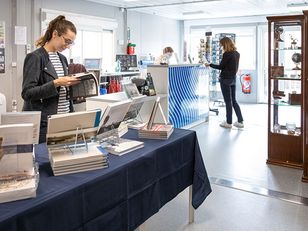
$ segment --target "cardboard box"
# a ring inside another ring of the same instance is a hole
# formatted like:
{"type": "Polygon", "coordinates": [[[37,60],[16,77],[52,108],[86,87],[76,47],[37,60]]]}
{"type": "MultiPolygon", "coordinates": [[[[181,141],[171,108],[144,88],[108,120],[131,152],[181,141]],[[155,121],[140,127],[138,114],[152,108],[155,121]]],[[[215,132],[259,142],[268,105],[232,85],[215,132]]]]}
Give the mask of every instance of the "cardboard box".
{"type": "Polygon", "coordinates": [[[271,77],[284,77],[284,66],[272,66],[271,69],[271,77]]]}
{"type": "Polygon", "coordinates": [[[295,94],[289,93],[289,97],[288,102],[290,105],[300,105],[301,103],[301,94],[295,94]]]}

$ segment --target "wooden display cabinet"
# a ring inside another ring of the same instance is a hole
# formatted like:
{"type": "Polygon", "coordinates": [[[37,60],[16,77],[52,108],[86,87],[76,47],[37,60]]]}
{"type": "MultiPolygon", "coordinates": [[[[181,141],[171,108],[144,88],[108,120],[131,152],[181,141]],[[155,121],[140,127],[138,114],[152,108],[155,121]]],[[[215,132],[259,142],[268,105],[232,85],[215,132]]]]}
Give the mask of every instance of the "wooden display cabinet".
{"type": "MultiPolygon", "coordinates": [[[[304,98],[303,109],[303,117],[304,121],[303,130],[303,147],[304,157],[303,170],[303,174],[302,181],[304,182],[308,182],[308,67],[305,65],[303,65],[303,83],[304,95],[303,100],[304,98]]],[[[307,29],[308,23],[308,11],[303,11],[304,17],[304,29],[303,34],[305,45],[308,38],[308,27],[307,29]]],[[[307,46],[304,45],[303,49],[303,63],[307,65],[308,59],[308,50],[307,46]]]]}
{"type": "Polygon", "coordinates": [[[303,117],[304,107],[304,101],[303,97],[304,93],[304,79],[303,75],[305,66],[304,57],[305,52],[304,19],[304,15],[293,15],[291,16],[275,16],[267,17],[268,21],[269,40],[268,67],[269,76],[268,81],[268,154],[267,163],[294,168],[303,168],[303,134],[305,134],[303,117]]]}

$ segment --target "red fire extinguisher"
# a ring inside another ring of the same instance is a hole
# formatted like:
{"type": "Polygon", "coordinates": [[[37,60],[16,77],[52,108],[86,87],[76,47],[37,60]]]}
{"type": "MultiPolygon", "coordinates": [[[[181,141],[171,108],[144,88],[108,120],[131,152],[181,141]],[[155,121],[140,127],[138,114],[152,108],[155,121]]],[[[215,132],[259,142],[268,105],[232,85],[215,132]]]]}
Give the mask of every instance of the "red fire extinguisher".
{"type": "Polygon", "coordinates": [[[135,54],[135,50],[136,44],[130,43],[128,43],[127,48],[127,54],[131,55],[135,54]]]}
{"type": "Polygon", "coordinates": [[[251,78],[250,74],[243,74],[240,76],[240,80],[242,88],[242,92],[245,94],[250,94],[251,92],[251,78]]]}

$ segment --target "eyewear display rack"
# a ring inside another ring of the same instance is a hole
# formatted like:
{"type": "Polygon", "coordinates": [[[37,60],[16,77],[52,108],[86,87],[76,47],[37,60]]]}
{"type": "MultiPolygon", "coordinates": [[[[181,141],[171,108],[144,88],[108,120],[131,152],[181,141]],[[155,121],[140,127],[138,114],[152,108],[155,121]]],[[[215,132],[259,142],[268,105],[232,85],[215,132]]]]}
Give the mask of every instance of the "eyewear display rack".
{"type": "MultiPolygon", "coordinates": [[[[229,38],[235,42],[236,36],[236,34],[230,33],[217,33],[219,34],[215,34],[211,39],[209,34],[206,34],[206,40],[210,47],[211,48],[207,50],[210,50],[211,54],[209,62],[216,64],[220,64],[223,55],[223,51],[221,48],[220,44],[220,40],[225,37],[229,38]]],[[[219,76],[221,71],[217,69],[211,68],[210,71],[210,80],[209,87],[210,101],[214,102],[213,103],[213,107],[216,104],[221,105],[219,104],[224,104],[223,98],[220,87],[219,80],[219,76]]]]}

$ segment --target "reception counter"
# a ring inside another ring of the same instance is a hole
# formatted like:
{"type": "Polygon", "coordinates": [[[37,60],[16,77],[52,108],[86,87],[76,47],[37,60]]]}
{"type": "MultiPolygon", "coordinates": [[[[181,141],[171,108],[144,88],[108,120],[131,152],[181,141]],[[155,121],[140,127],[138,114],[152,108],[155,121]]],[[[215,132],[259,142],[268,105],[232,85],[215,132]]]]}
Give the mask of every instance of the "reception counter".
{"type": "Polygon", "coordinates": [[[167,94],[168,96],[161,102],[167,110],[165,111],[165,115],[168,115],[168,120],[177,128],[183,127],[187,128],[197,124],[208,120],[209,112],[209,84],[208,73],[205,67],[200,65],[186,64],[181,65],[149,65],[147,72],[151,73],[156,91],[157,94],[167,94]]]}

